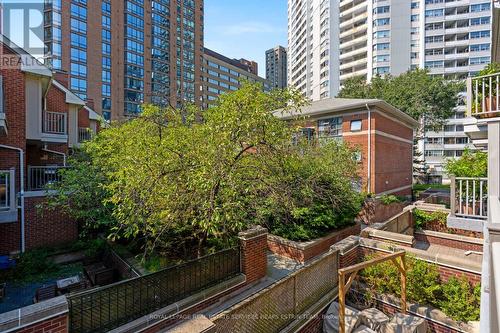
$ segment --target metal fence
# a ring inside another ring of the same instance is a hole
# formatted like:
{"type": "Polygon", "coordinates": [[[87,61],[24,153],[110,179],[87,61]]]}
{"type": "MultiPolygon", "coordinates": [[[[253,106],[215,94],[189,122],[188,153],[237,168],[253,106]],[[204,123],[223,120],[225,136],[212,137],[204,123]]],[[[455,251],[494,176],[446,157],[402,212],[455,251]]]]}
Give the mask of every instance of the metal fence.
{"type": "Polygon", "coordinates": [[[213,254],[147,275],[123,281],[107,286],[74,294],[68,296],[70,319],[70,332],[76,333],[99,332],[106,332],[178,301],[240,273],[240,249],[236,247],[213,254]]]}
{"type": "Polygon", "coordinates": [[[335,289],[338,285],[338,252],[331,252],[316,260],[312,263],[287,277],[277,282],[260,292],[212,318],[216,326],[216,331],[221,333],[230,332],[251,333],[255,332],[264,333],[272,333],[281,331],[295,320],[305,314],[306,310],[317,303],[324,296],[335,289]]]}
{"type": "Polygon", "coordinates": [[[488,178],[481,178],[459,177],[451,176],[450,203],[451,216],[456,216],[466,218],[483,219],[487,219],[487,212],[488,190],[487,188],[488,178]]]}
{"type": "Polygon", "coordinates": [[[46,186],[52,184],[61,180],[61,174],[58,172],[62,169],[67,168],[63,166],[28,166],[28,182],[27,187],[29,191],[36,191],[45,190],[46,186]]]}

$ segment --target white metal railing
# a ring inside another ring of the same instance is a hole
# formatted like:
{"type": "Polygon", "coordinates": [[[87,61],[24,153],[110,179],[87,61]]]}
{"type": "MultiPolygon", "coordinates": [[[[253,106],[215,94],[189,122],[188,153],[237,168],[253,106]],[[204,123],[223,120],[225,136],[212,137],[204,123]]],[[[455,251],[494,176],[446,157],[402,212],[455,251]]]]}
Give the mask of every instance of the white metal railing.
{"type": "Polygon", "coordinates": [[[78,142],[80,143],[91,140],[93,135],[93,133],[91,129],[89,128],[85,128],[79,127],[78,130],[78,142]]]}
{"type": "Polygon", "coordinates": [[[57,112],[43,111],[43,132],[51,134],[67,134],[67,128],[66,113],[57,112]]]}
{"type": "Polygon", "coordinates": [[[450,193],[450,216],[475,219],[486,219],[488,215],[487,210],[488,201],[487,178],[456,177],[452,175],[450,178],[451,182],[450,193]]]}
{"type": "Polygon", "coordinates": [[[500,73],[496,73],[494,74],[486,75],[467,79],[467,116],[482,116],[493,115],[500,111],[500,73]]]}
{"type": "Polygon", "coordinates": [[[29,191],[36,191],[45,190],[46,186],[54,183],[61,180],[61,175],[59,171],[67,167],[61,166],[28,166],[28,182],[27,187],[29,191]]]}

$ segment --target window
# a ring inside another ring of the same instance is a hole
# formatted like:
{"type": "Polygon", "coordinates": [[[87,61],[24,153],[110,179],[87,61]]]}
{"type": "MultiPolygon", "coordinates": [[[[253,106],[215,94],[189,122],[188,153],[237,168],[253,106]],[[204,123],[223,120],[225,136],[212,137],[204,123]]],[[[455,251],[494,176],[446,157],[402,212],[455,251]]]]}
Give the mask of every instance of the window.
{"type": "Polygon", "coordinates": [[[390,48],[390,44],[388,43],[378,43],[373,46],[373,50],[388,50],[390,48]]]}
{"type": "Polygon", "coordinates": [[[442,157],[443,155],[443,151],[441,150],[426,150],[425,152],[425,156],[428,157],[442,157]]]}
{"type": "Polygon", "coordinates": [[[437,9],[433,10],[426,10],[425,13],[425,17],[436,17],[443,16],[444,14],[444,9],[437,9]]]}
{"type": "Polygon", "coordinates": [[[389,25],[390,23],[390,18],[380,18],[382,19],[377,19],[373,21],[373,25],[374,27],[376,26],[380,26],[389,25]]]}
{"type": "Polygon", "coordinates": [[[8,211],[11,210],[11,200],[10,196],[12,191],[11,190],[11,176],[12,172],[8,171],[0,171],[0,212],[4,211],[8,211]]]}
{"type": "Polygon", "coordinates": [[[87,17],[87,9],[83,7],[73,4],[71,4],[71,15],[85,20],[87,17]]]}
{"type": "Polygon", "coordinates": [[[379,68],[374,68],[373,70],[373,74],[379,75],[386,74],[390,72],[390,67],[377,67],[379,68]]]}
{"type": "Polygon", "coordinates": [[[373,57],[373,61],[374,63],[383,62],[389,62],[390,60],[390,56],[389,54],[386,54],[382,55],[378,55],[373,57]]]}
{"type": "Polygon", "coordinates": [[[71,63],[71,75],[74,76],[81,76],[86,77],[87,75],[87,66],[82,64],[76,63],[71,63]]]}
{"type": "Polygon", "coordinates": [[[475,12],[486,11],[490,10],[490,3],[484,3],[480,4],[475,4],[470,6],[470,12],[475,12]]]}
{"type": "Polygon", "coordinates": [[[470,46],[470,52],[488,51],[490,50],[490,44],[475,44],[470,46]]]}
{"type": "Polygon", "coordinates": [[[86,51],[81,50],[73,48],[71,48],[71,60],[75,61],[86,62],[86,51]]]}
{"type": "Polygon", "coordinates": [[[360,131],[361,131],[362,127],[362,120],[352,120],[350,124],[350,128],[351,132],[360,131]]]}
{"type": "Polygon", "coordinates": [[[72,18],[71,19],[71,30],[76,32],[85,33],[87,30],[87,26],[85,22],[72,18]]]}
{"type": "Polygon", "coordinates": [[[470,33],[470,37],[471,39],[480,38],[490,37],[490,32],[489,30],[485,30],[483,31],[475,31],[470,33]]]}
{"type": "Polygon", "coordinates": [[[337,138],[342,136],[342,117],[335,117],[331,118],[325,119],[318,121],[318,127],[319,137],[320,139],[324,139],[337,138]]]}
{"type": "Polygon", "coordinates": [[[373,14],[376,14],[389,13],[390,9],[390,6],[380,6],[382,7],[377,7],[373,9],[373,14]]]}
{"type": "Polygon", "coordinates": [[[388,30],[383,30],[375,32],[373,34],[374,39],[375,38],[388,38],[390,35],[390,31],[388,30]]]}
{"type": "Polygon", "coordinates": [[[470,25],[472,26],[476,25],[480,25],[489,24],[490,22],[490,17],[483,17],[479,18],[472,18],[470,21],[470,25]]]}
{"type": "Polygon", "coordinates": [[[486,64],[490,63],[490,59],[491,60],[489,56],[486,57],[470,58],[470,65],[486,64]]]}

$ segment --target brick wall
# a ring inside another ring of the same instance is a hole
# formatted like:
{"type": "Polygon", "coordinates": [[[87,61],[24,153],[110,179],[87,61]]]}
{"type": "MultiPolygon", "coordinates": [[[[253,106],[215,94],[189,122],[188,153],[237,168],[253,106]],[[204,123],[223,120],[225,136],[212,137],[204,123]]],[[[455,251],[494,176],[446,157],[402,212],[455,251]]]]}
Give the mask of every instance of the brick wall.
{"type": "Polygon", "coordinates": [[[25,220],[26,242],[26,248],[29,249],[44,246],[48,246],[69,243],[78,239],[78,223],[56,210],[39,209],[37,206],[43,204],[45,197],[25,198],[25,220]]]}
{"type": "Polygon", "coordinates": [[[241,252],[241,261],[242,273],[245,274],[247,284],[254,282],[266,276],[267,272],[267,229],[260,227],[255,227],[255,228],[239,233],[241,252]]]}
{"type": "Polygon", "coordinates": [[[470,243],[463,239],[458,240],[446,238],[438,237],[421,233],[416,232],[415,235],[416,240],[425,242],[429,244],[445,246],[453,248],[460,249],[467,251],[474,251],[483,252],[483,245],[475,243],[470,243]]]}
{"type": "Polygon", "coordinates": [[[295,242],[286,240],[279,237],[269,237],[267,241],[267,245],[270,251],[279,255],[288,257],[300,262],[304,262],[328,251],[332,245],[349,236],[354,235],[359,235],[361,228],[360,224],[358,223],[353,226],[347,227],[338,231],[333,232],[329,235],[309,242],[295,242]]]}
{"type": "Polygon", "coordinates": [[[359,261],[359,246],[357,246],[349,250],[343,254],[339,254],[339,268],[342,268],[350,266],[358,263],[359,261]]]}
{"type": "Polygon", "coordinates": [[[61,315],[35,324],[15,331],[13,332],[20,333],[64,333],[69,332],[68,323],[68,317],[65,313],[65,315],[61,315]]]}
{"type": "Polygon", "coordinates": [[[12,252],[21,251],[21,245],[20,238],[21,240],[20,231],[20,222],[14,223],[0,223],[0,255],[6,255],[12,252]]]}

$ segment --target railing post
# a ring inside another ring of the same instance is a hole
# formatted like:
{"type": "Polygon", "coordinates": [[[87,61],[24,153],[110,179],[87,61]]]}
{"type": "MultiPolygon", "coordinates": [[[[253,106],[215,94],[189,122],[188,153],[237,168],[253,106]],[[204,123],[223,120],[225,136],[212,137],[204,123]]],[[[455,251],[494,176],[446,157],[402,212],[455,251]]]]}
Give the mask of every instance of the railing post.
{"type": "Polygon", "coordinates": [[[450,182],[451,180],[450,189],[450,216],[455,217],[456,213],[456,179],[455,175],[450,175],[450,182]]]}
{"type": "Polygon", "coordinates": [[[241,260],[242,273],[245,274],[247,284],[251,283],[263,278],[267,275],[267,229],[260,226],[256,226],[248,230],[239,233],[238,236],[240,240],[241,248],[240,260],[241,260]]]}
{"type": "Polygon", "coordinates": [[[466,81],[467,89],[467,108],[466,113],[468,117],[471,117],[472,115],[472,100],[473,96],[472,83],[472,78],[470,77],[468,77],[466,81]]]}

